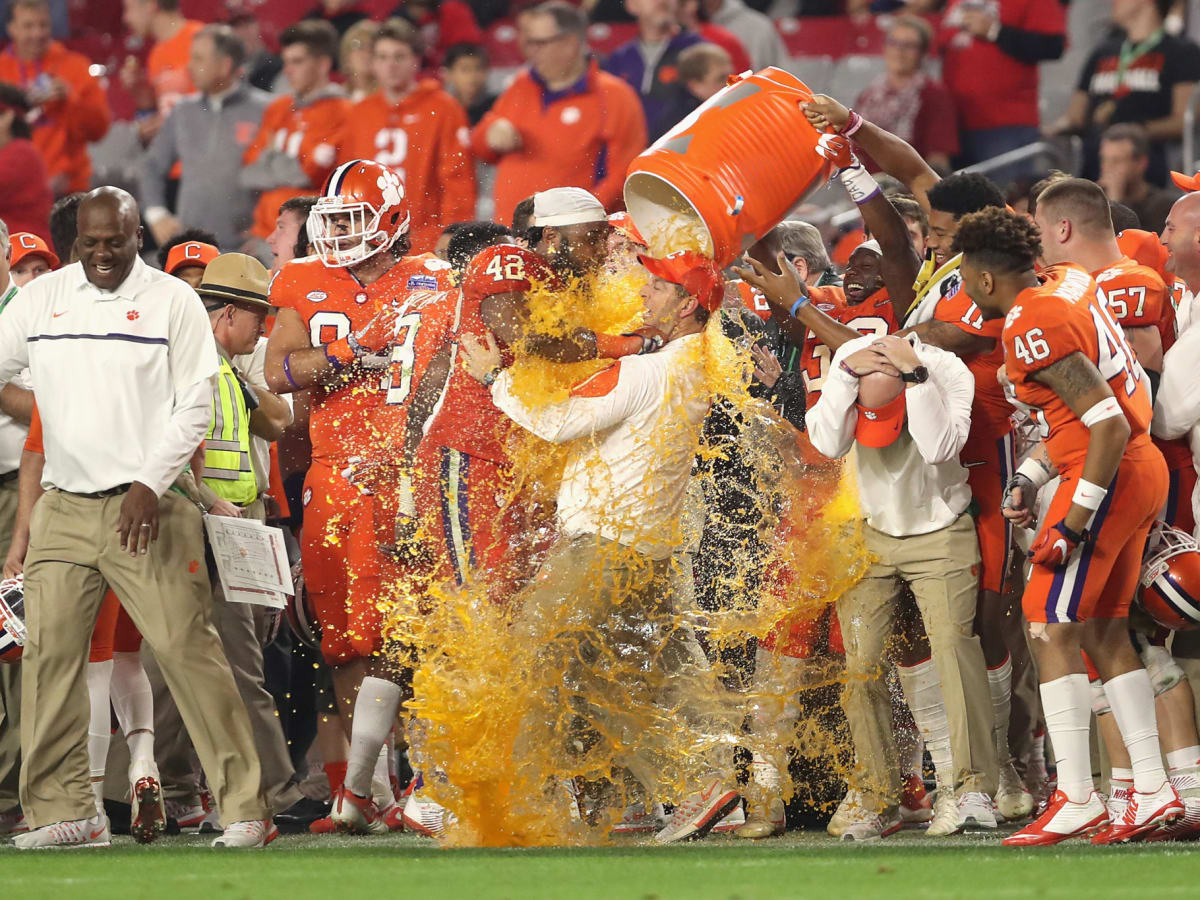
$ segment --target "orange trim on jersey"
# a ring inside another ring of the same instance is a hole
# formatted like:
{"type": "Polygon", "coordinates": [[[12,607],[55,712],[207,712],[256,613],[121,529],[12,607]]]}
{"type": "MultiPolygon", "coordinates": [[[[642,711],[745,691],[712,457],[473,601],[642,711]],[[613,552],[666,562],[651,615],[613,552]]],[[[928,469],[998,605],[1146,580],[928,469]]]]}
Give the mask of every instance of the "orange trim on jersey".
{"type": "Polygon", "coordinates": [[[585,380],[571,390],[570,395],[574,397],[595,398],[606,396],[615,389],[619,380],[620,368],[620,360],[585,380]]]}

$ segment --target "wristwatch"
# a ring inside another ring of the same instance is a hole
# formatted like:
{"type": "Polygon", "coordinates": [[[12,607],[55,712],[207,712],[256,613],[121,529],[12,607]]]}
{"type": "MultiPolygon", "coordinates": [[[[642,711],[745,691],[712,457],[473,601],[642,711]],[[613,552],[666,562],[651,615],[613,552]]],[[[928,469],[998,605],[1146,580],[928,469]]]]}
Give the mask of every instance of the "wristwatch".
{"type": "Polygon", "coordinates": [[[923,365],[918,365],[912,371],[901,373],[901,380],[906,383],[917,384],[923,384],[928,380],[929,374],[927,367],[923,365]]]}

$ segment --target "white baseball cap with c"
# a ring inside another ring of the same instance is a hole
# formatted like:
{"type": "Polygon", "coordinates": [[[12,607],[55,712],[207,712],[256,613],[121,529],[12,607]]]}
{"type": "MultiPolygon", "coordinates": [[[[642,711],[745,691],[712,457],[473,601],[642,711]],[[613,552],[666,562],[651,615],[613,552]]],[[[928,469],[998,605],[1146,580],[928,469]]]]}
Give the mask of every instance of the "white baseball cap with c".
{"type": "Polygon", "coordinates": [[[584,189],[576,187],[559,187],[536,193],[534,197],[534,206],[531,225],[536,227],[573,225],[607,221],[607,215],[602,204],[594,195],[584,189]]]}

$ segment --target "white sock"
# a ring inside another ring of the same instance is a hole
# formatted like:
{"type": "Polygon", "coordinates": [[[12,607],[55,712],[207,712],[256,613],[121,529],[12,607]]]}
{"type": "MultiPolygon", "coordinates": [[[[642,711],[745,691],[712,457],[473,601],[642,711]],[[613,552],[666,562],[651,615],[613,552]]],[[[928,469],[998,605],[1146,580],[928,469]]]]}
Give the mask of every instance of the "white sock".
{"type": "Polygon", "coordinates": [[[1191,768],[1200,765],[1200,746],[1191,746],[1166,753],[1166,761],[1169,770],[1173,773],[1180,769],[1191,768]]]}
{"type": "Polygon", "coordinates": [[[1110,781],[1117,782],[1132,782],[1133,776],[1132,769],[1112,767],[1110,775],[1110,781]]]}
{"type": "Polygon", "coordinates": [[[110,686],[113,667],[113,660],[87,663],[86,677],[89,694],[90,711],[87,744],[91,782],[98,813],[103,811],[103,792],[107,758],[111,736],[110,686]]]}
{"type": "Polygon", "coordinates": [[[395,722],[396,716],[402,701],[402,692],[399,686],[383,679],[367,676],[363,681],[355,701],[350,749],[347,762],[346,787],[360,797],[372,796],[372,778],[380,759],[380,752],[395,722]]]}
{"type": "Polygon", "coordinates": [[[131,761],[154,760],[154,728],[152,687],[141,663],[140,653],[114,653],[112,679],[112,704],[129,747],[131,761]]]}
{"type": "Polygon", "coordinates": [[[989,689],[993,708],[993,732],[998,762],[1002,767],[1011,760],[1008,736],[1011,706],[1011,686],[1012,676],[1011,657],[1006,655],[1005,660],[997,667],[988,669],[987,673],[989,689]]]}
{"type": "Polygon", "coordinates": [[[1058,769],[1058,786],[1071,802],[1086,802],[1094,789],[1091,772],[1090,748],[1091,692],[1086,674],[1071,674],[1040,685],[1044,716],[1056,757],[1058,769]]]}
{"type": "Polygon", "coordinates": [[[951,751],[949,725],[939,675],[931,658],[913,666],[897,668],[904,694],[918,729],[930,754],[939,784],[952,788],[955,783],[954,766],[951,751]]]}
{"type": "Polygon", "coordinates": [[[751,775],[755,784],[774,795],[778,795],[781,790],[781,779],[780,774],[774,763],[755,751],[752,757],[751,768],[751,775]]]}
{"type": "Polygon", "coordinates": [[[1105,682],[1104,690],[1131,760],[1135,790],[1141,793],[1151,793],[1159,789],[1167,778],[1162,764],[1158,737],[1153,689],[1148,673],[1143,669],[1136,669],[1105,682]]]}
{"type": "Polygon", "coordinates": [[[372,776],[372,796],[380,810],[384,809],[396,800],[391,785],[391,777],[392,761],[394,754],[394,732],[389,731],[383,745],[380,749],[372,776]]]}

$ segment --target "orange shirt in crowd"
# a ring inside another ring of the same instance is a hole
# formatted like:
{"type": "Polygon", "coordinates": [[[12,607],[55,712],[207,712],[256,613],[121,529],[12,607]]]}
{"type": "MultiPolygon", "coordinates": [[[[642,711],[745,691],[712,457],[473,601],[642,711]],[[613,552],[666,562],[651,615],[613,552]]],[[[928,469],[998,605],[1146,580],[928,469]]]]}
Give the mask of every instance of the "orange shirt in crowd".
{"type": "Polygon", "coordinates": [[[33,62],[18,59],[10,47],[0,54],[0,80],[17,85],[36,95],[43,75],[58,78],[67,86],[65,98],[41,105],[39,116],[31,122],[34,144],[42,156],[51,182],[60,194],[89,190],[92,168],[86,144],[103,139],[110,125],[110,113],[105,93],[99,81],[89,73],[91,62],[85,56],[68,50],[59,42],[51,42],[46,53],[40,60],[33,62]]]}
{"type": "Polygon", "coordinates": [[[394,170],[402,178],[410,211],[410,236],[413,255],[432,251],[444,227],[450,224],[474,219],[476,185],[473,167],[466,146],[469,132],[466,115],[460,104],[432,80],[422,80],[395,105],[388,103],[381,92],[373,93],[352,107],[341,157],[343,162],[361,158],[372,159],[394,170]]]}
{"type": "Polygon", "coordinates": [[[550,91],[535,70],[521,71],[471,133],[471,149],[480,159],[497,164],[495,188],[495,220],[509,224],[515,205],[535,192],[561,186],[579,186],[592,192],[609,211],[622,208],[622,190],[628,165],[647,145],[646,122],[638,94],[625,81],[600,70],[594,60],[577,83],[561,91],[550,91]],[[521,134],[521,148],[501,156],[488,147],[485,136],[490,126],[500,118],[509,120],[521,134]]]}
{"type": "Polygon", "coordinates": [[[252,233],[264,239],[272,233],[280,205],[292,197],[318,193],[328,175],[335,168],[351,105],[343,96],[326,92],[311,101],[301,103],[291,94],[276,99],[266,110],[257,136],[246,152],[244,159],[246,165],[254,164],[266,150],[277,151],[297,160],[308,182],[263,190],[255,209],[252,233]]]}
{"type": "Polygon", "coordinates": [[[187,20],[173,37],[156,43],[149,54],[147,62],[147,73],[155,94],[158,112],[165,117],[181,98],[195,91],[188,65],[192,40],[204,26],[202,22],[187,20]]]}

